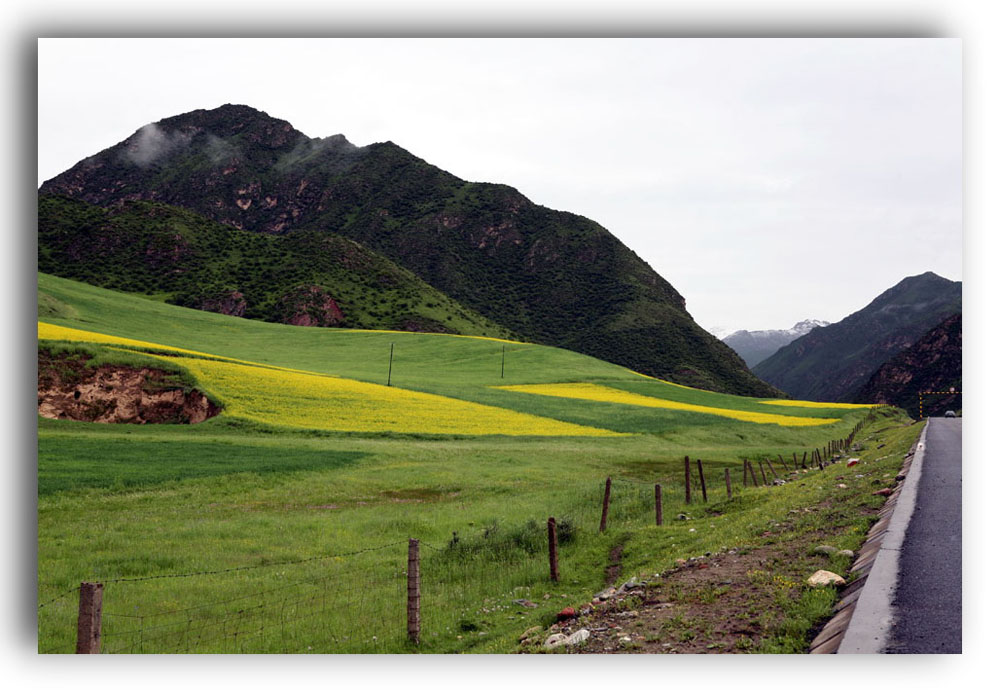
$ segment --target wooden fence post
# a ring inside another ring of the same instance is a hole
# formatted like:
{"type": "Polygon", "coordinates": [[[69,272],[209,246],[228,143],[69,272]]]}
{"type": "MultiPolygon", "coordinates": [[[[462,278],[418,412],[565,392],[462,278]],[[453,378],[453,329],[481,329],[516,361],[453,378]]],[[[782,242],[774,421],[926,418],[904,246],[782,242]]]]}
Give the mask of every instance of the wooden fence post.
{"type": "Polygon", "coordinates": [[[730,501],[732,500],[732,489],[731,485],[730,472],[727,467],[725,470],[725,480],[727,491],[727,500],[730,501]]]}
{"type": "Polygon", "coordinates": [[[420,626],[420,585],[419,562],[419,540],[410,538],[409,542],[407,576],[407,631],[408,637],[414,644],[419,644],[420,626]]]}
{"type": "Polygon", "coordinates": [[[691,504],[691,474],[689,457],[685,456],[684,460],[685,470],[685,504],[691,504]]]}
{"type": "Polygon", "coordinates": [[[763,466],[763,462],[758,461],[758,465],[760,470],[762,484],[766,486],[768,483],[766,474],[763,466]]]}
{"type": "Polygon", "coordinates": [[[754,487],[758,487],[757,476],[756,478],[756,473],[752,465],[752,462],[746,461],[750,472],[754,487]]]}
{"type": "Polygon", "coordinates": [[[707,502],[707,492],[705,479],[701,460],[697,459],[696,461],[699,475],[702,494],[703,498],[703,502],[707,502]]]}
{"type": "Polygon", "coordinates": [[[661,485],[656,483],[655,488],[655,499],[656,521],[656,526],[661,526],[663,521],[662,510],[662,498],[661,485]]]}
{"type": "Polygon", "coordinates": [[[743,465],[743,483],[744,487],[748,487],[748,460],[744,458],[743,465]]]}
{"type": "Polygon", "coordinates": [[[612,481],[610,476],[606,479],[605,490],[603,500],[602,514],[600,524],[600,531],[601,533],[605,532],[608,514],[611,486],[612,481]]]}
{"type": "Polygon", "coordinates": [[[549,551],[550,577],[553,582],[559,582],[557,547],[558,546],[556,521],[554,517],[548,517],[548,541],[549,551]]]}
{"type": "Polygon", "coordinates": [[[788,467],[781,454],[778,455],[779,461],[782,465],[784,470],[786,473],[789,471],[788,467]]]}
{"type": "Polygon", "coordinates": [[[76,654],[100,654],[102,616],[103,583],[84,582],[80,584],[76,654]]]}
{"type": "Polygon", "coordinates": [[[778,475],[775,471],[769,459],[765,459],[765,463],[766,462],[769,469],[772,474],[772,477],[776,479],[778,475]]]}

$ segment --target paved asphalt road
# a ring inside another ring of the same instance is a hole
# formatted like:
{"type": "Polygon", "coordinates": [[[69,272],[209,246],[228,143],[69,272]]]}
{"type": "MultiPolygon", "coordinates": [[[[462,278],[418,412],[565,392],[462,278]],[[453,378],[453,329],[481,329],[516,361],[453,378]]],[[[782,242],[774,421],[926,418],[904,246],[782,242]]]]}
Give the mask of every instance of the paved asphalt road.
{"type": "Polygon", "coordinates": [[[890,632],[886,653],[961,653],[962,649],[961,484],[962,418],[933,418],[928,421],[923,469],[919,482],[915,507],[900,554],[900,573],[893,606],[896,618],[890,632]]]}

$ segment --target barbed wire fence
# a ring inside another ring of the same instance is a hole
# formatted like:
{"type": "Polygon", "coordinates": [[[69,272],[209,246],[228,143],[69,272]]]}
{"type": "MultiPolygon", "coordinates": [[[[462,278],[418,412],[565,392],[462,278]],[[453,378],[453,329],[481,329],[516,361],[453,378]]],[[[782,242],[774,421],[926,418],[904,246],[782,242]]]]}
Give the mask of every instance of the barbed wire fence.
{"type": "MultiPolygon", "coordinates": [[[[574,504],[547,520],[539,518],[516,523],[496,520],[454,531],[446,541],[400,540],[345,552],[284,561],[171,574],[95,579],[46,597],[38,606],[40,653],[389,653],[438,649],[441,642],[486,636],[485,615],[526,620],[528,611],[559,587],[558,553],[612,527],[636,521],[662,523],[662,508],[729,501],[744,487],[780,485],[780,479],[804,468],[820,470],[842,458],[863,426],[876,420],[876,406],[854,427],[849,436],[789,457],[743,459],[743,477],[731,477],[732,462],[684,458],[683,485],[621,475],[610,476],[600,485],[591,481],[581,485],[574,504]],[[146,591],[154,585],[158,591],[152,598],[146,591]]],[[[662,475],[679,473],[665,463],[662,475]]]]}

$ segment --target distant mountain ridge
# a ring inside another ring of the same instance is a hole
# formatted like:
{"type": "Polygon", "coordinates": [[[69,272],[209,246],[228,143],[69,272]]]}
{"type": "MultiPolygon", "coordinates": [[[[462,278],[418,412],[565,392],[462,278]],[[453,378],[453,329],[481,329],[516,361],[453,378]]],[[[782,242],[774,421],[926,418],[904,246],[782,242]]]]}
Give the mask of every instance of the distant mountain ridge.
{"type": "Polygon", "coordinates": [[[817,327],[827,326],[831,323],[820,320],[807,319],[796,323],[792,328],[784,330],[740,330],[730,333],[721,340],[731,347],[746,362],[747,366],[751,368],[775,353],[779,349],[817,327]]]}
{"type": "Polygon", "coordinates": [[[962,284],[939,276],[930,271],[920,275],[908,277],[878,296],[866,307],[831,325],[816,328],[785,346],[752,369],[760,377],[796,398],[824,401],[851,401],[855,393],[883,363],[913,344],[929,330],[950,315],[961,312],[962,284]]]}
{"type": "Polygon", "coordinates": [[[289,124],[247,106],[230,105],[178,115],[144,127],[121,143],[84,160],[39,188],[40,196],[63,196],[107,208],[131,201],[152,201],[183,208],[237,229],[277,235],[300,231],[337,234],[400,266],[445,295],[496,324],[530,340],[579,351],[650,375],[701,388],[755,396],[777,396],[781,393],[754,376],[734,352],[696,324],[686,310],[684,299],[671,285],[602,226],[581,216],[536,205],[510,186],[467,182],[431,165],[390,142],[357,147],[340,135],[315,140],[297,131],[289,124]]]}
{"type": "Polygon", "coordinates": [[[962,373],[962,314],[953,314],[930,330],[911,346],[897,354],[881,366],[854,396],[856,403],[886,403],[904,408],[912,418],[921,416],[920,392],[935,392],[923,398],[922,415],[927,416],[941,416],[945,411],[961,409],[962,373]],[[958,393],[941,394],[953,390],[958,393]]]}

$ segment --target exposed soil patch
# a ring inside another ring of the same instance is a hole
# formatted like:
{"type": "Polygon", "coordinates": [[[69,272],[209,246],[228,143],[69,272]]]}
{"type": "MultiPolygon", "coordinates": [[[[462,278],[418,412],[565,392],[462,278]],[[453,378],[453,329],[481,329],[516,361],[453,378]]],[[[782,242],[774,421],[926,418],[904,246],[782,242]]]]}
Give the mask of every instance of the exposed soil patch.
{"type": "Polygon", "coordinates": [[[626,585],[606,600],[581,609],[579,618],[555,625],[544,636],[560,632],[568,635],[582,628],[589,630],[591,638],[571,650],[575,653],[745,653],[751,651],[784,618],[787,599],[796,599],[805,587],[804,581],[814,570],[827,567],[826,556],[808,555],[816,536],[805,536],[790,541],[749,550],[738,548],[690,559],[660,575],[638,585],[626,585]]]}
{"type": "Polygon", "coordinates": [[[605,569],[605,584],[610,585],[615,584],[620,575],[621,569],[621,560],[624,549],[623,545],[615,545],[609,552],[608,564],[605,569]]]}
{"type": "Polygon", "coordinates": [[[87,356],[80,354],[53,355],[39,350],[38,373],[38,414],[46,418],[108,423],[198,423],[218,414],[222,410],[202,393],[178,383],[175,374],[152,368],[140,368],[109,364],[87,368],[87,356]]]}

